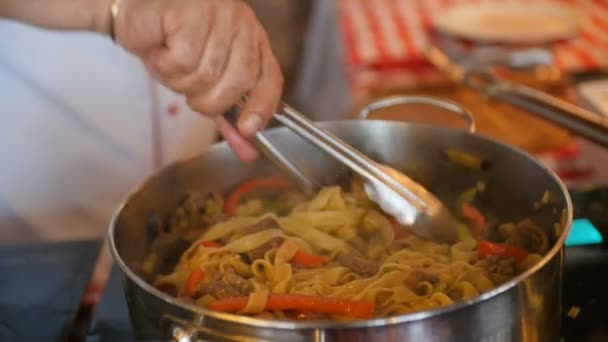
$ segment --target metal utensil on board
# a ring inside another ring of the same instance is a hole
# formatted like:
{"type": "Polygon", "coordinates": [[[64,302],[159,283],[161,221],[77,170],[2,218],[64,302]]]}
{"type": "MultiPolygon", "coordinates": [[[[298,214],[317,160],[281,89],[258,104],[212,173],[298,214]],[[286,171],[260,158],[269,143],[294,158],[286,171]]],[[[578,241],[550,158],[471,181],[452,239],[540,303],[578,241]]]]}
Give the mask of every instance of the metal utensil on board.
{"type": "Polygon", "coordinates": [[[493,99],[499,100],[535,114],[542,118],[560,126],[581,137],[608,148],[608,119],[543,92],[529,87],[500,79],[487,68],[464,68],[451,60],[445,53],[435,46],[429,45],[426,50],[426,56],[431,63],[453,80],[482,93],[493,99]]]}
{"type": "Polygon", "coordinates": [[[553,57],[549,50],[541,48],[531,48],[514,50],[500,47],[485,47],[481,48],[477,48],[467,53],[460,53],[450,58],[466,68],[470,68],[478,66],[503,66],[512,69],[531,69],[542,65],[547,66],[551,65],[553,61],[553,57]]]}

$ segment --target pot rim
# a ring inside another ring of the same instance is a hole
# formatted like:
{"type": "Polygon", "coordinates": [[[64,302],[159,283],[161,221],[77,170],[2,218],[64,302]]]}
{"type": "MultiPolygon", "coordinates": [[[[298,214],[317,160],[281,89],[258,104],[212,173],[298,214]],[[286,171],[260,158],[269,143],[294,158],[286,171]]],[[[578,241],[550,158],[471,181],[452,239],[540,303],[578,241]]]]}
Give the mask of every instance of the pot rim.
{"type": "MultiPolygon", "coordinates": [[[[264,328],[287,329],[361,328],[375,327],[416,321],[444,314],[488,300],[512,288],[525,279],[530,277],[542,268],[562,250],[573,222],[573,209],[570,195],[564,184],[552,170],[539,162],[528,153],[518,148],[483,135],[471,133],[457,129],[429,124],[398,122],[386,120],[370,120],[365,123],[378,122],[389,123],[393,125],[416,127],[423,126],[442,131],[456,131],[462,134],[469,135],[509,150],[522,156],[546,171],[558,186],[566,198],[566,217],[561,234],[553,245],[540,261],[530,268],[510,281],[468,300],[434,309],[394,316],[344,322],[322,321],[293,321],[270,320],[214,311],[179,301],[175,298],[157,289],[142,279],[131,270],[122,259],[117,250],[114,235],[118,217],[128,203],[148,182],[152,178],[158,176],[168,168],[200,157],[208,152],[226,147],[227,142],[216,143],[209,147],[207,151],[193,157],[173,162],[149,176],[131,191],[126,196],[114,212],[111,219],[108,238],[111,252],[114,259],[125,276],[148,293],[168,304],[176,306],[199,315],[238,324],[264,328]]],[[[315,122],[320,125],[359,125],[364,121],[356,120],[334,120],[315,122]]],[[[288,129],[284,127],[267,129],[267,133],[288,129]]]]}

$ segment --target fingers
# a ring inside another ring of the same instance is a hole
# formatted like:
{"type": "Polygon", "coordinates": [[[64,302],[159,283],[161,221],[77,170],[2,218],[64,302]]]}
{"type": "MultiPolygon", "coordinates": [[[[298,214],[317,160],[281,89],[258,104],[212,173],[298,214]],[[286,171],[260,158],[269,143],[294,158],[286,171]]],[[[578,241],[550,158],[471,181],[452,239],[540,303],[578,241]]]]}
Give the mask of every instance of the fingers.
{"type": "Polygon", "coordinates": [[[196,88],[202,91],[189,99],[189,103],[194,107],[199,108],[205,108],[211,115],[225,112],[227,110],[242,99],[242,97],[253,89],[258,81],[261,67],[258,45],[256,43],[256,36],[249,31],[241,30],[237,34],[234,40],[233,40],[227,65],[220,76],[210,88],[205,89],[206,84],[201,84],[196,88]]]}
{"type": "Polygon", "coordinates": [[[150,52],[162,46],[165,38],[162,25],[161,8],[162,2],[158,1],[123,1],[114,24],[114,29],[117,42],[127,50],[136,55],[143,58],[150,52]]]}
{"type": "Polygon", "coordinates": [[[236,7],[229,2],[223,2],[216,6],[219,6],[216,17],[214,16],[212,28],[197,70],[195,75],[195,81],[190,88],[184,90],[185,94],[190,95],[205,91],[214,85],[221,77],[225,70],[228,63],[231,48],[239,27],[238,23],[239,15],[236,11],[236,7]]]}
{"type": "Polygon", "coordinates": [[[260,46],[261,66],[260,76],[256,85],[249,93],[249,97],[242,111],[237,124],[240,132],[245,136],[251,136],[266,126],[278,108],[281,97],[283,85],[283,78],[280,67],[272,52],[270,45],[267,39],[263,39],[260,46]]]}
{"type": "Polygon", "coordinates": [[[197,59],[194,61],[195,67],[191,65],[187,73],[173,73],[173,77],[167,80],[168,86],[177,92],[184,94],[190,98],[205,92],[215,84],[221,77],[224,72],[230,54],[230,50],[236,31],[236,27],[232,21],[230,14],[223,10],[219,10],[217,15],[208,16],[206,32],[197,43],[201,48],[200,53],[194,56],[197,59]]]}
{"type": "Polygon", "coordinates": [[[259,156],[258,152],[254,146],[250,144],[247,140],[240,135],[238,131],[229,124],[222,116],[218,116],[215,120],[216,125],[219,131],[222,136],[227,142],[240,160],[248,162],[256,160],[259,156]]]}
{"type": "Polygon", "coordinates": [[[204,42],[210,33],[210,26],[203,25],[201,21],[194,17],[196,12],[177,13],[173,11],[169,11],[164,17],[164,23],[166,39],[163,46],[150,56],[154,61],[153,68],[169,82],[187,75],[193,74],[199,66],[199,62],[205,48],[204,42]]]}
{"type": "Polygon", "coordinates": [[[183,0],[177,1],[155,0],[131,0],[124,3],[138,4],[139,8],[133,7],[124,15],[133,17],[133,24],[125,19],[121,29],[129,33],[119,37],[130,43],[130,50],[142,58],[147,68],[165,85],[186,96],[189,105],[196,111],[208,116],[219,116],[240,101],[244,94],[249,96],[237,124],[238,130],[232,127],[220,116],[216,121],[219,131],[242,160],[255,160],[259,152],[245,139],[265,127],[278,106],[281,96],[283,80],[279,65],[273,54],[266,34],[249,6],[242,0],[183,0]]]}
{"type": "MultiPolygon", "coordinates": [[[[283,81],[282,75],[278,63],[274,57],[267,41],[262,40],[259,52],[261,68],[259,70],[259,77],[256,84],[250,92],[249,100],[245,103],[237,124],[239,132],[236,130],[221,116],[216,117],[216,123],[220,133],[231,147],[239,159],[246,161],[252,161],[258,158],[259,154],[256,148],[247,141],[246,137],[250,137],[267,125],[268,122],[277,109],[281,96],[283,81]]],[[[237,99],[232,103],[237,103],[239,99],[237,99]]]]}

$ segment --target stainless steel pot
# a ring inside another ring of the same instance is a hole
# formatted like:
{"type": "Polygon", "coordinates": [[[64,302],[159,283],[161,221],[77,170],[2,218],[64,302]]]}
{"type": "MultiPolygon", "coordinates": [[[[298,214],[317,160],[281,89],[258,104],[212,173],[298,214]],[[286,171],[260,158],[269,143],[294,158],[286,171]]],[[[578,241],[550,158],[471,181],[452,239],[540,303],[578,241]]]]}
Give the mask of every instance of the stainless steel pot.
{"type": "MultiPolygon", "coordinates": [[[[324,127],[378,161],[406,171],[449,205],[455,204],[458,194],[483,179],[487,186],[481,210],[500,221],[516,221],[528,216],[547,231],[554,245],[540,263],[509,282],[476,298],[440,309],[399,316],[344,323],[271,321],[214,312],[179,302],[152,287],[140,270],[154,236],[148,228],[148,216],[153,213],[163,214],[175,207],[185,192],[195,190],[201,192],[224,191],[251,177],[278,172],[270,162],[263,159],[249,165],[239,162],[225,143],[216,144],[201,156],[171,165],[149,179],[140,188],[133,192],[116,212],[111,223],[109,238],[113,255],[124,276],[124,288],[129,307],[133,331],[137,340],[218,341],[410,341],[559,341],[561,313],[563,246],[572,221],[572,208],[567,190],[554,174],[525,153],[491,139],[464,131],[427,125],[395,122],[354,120],[320,123],[324,127]],[[447,148],[460,149],[477,155],[490,162],[486,170],[472,170],[448,161],[441,152],[447,148]],[[549,204],[535,210],[535,205],[547,190],[551,195],[549,204]]],[[[324,155],[285,128],[268,130],[267,135],[302,169],[327,182],[336,181],[345,175],[345,170],[335,161],[324,155]]],[[[410,102],[408,97],[397,97],[375,103],[369,109],[410,102]]],[[[439,101],[444,108],[454,108],[454,104],[439,101]]],[[[185,245],[170,252],[178,256],[185,245]]],[[[162,268],[172,267],[170,257],[162,268]]],[[[461,116],[468,113],[459,108],[461,116]]]]}

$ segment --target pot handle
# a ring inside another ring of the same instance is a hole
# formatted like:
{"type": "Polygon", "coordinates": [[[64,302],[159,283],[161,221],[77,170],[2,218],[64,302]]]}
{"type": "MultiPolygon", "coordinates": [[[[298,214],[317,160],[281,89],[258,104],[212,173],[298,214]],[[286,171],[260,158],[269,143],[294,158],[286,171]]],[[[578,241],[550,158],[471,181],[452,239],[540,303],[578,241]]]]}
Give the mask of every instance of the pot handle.
{"type": "Polygon", "coordinates": [[[399,95],[395,96],[391,96],[379,99],[366,106],[358,115],[359,119],[367,119],[371,113],[378,110],[391,107],[398,105],[417,104],[425,104],[446,110],[450,112],[458,115],[464,119],[467,126],[467,130],[471,133],[475,133],[475,122],[471,113],[466,109],[458,104],[447,100],[426,96],[410,96],[399,95]]]}
{"type": "Polygon", "coordinates": [[[198,325],[174,316],[166,314],[162,320],[163,324],[161,325],[169,329],[171,338],[170,342],[200,342],[204,341],[245,342],[254,342],[253,338],[238,335],[225,331],[217,331],[202,325],[204,317],[200,317],[201,324],[198,325]]]}

